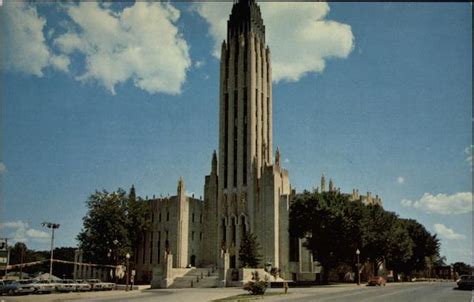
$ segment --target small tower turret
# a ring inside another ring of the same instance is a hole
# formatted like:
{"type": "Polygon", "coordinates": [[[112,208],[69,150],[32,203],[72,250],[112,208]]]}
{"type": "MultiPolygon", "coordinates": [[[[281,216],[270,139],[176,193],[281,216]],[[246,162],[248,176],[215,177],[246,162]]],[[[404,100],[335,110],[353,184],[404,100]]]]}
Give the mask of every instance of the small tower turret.
{"type": "Polygon", "coordinates": [[[330,178],[329,185],[329,190],[330,192],[334,192],[335,191],[334,182],[332,178],[330,178]]]}
{"type": "Polygon", "coordinates": [[[280,151],[278,146],[276,151],[275,158],[275,165],[279,167],[280,167],[280,151]]]}
{"type": "Polygon", "coordinates": [[[325,192],[326,190],[326,180],[324,174],[322,174],[321,181],[321,192],[325,192]]]}
{"type": "Polygon", "coordinates": [[[214,150],[212,158],[212,163],[211,174],[212,174],[216,175],[217,173],[217,158],[216,151],[214,150]]]}

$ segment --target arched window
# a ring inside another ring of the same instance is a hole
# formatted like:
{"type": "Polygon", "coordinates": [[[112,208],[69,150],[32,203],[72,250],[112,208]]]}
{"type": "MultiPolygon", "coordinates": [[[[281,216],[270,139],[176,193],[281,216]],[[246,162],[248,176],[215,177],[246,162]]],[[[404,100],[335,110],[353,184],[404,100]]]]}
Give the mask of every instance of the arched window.
{"type": "Polygon", "coordinates": [[[222,238],[224,244],[226,241],[226,233],[225,218],[223,218],[222,221],[222,238]]]}
{"type": "Polygon", "coordinates": [[[247,235],[246,220],[245,216],[241,216],[241,231],[242,237],[246,236],[247,235]]]}
{"type": "Polygon", "coordinates": [[[231,240],[232,238],[232,243],[234,243],[235,245],[236,239],[236,222],[234,217],[232,217],[231,228],[232,236],[231,240]]]}

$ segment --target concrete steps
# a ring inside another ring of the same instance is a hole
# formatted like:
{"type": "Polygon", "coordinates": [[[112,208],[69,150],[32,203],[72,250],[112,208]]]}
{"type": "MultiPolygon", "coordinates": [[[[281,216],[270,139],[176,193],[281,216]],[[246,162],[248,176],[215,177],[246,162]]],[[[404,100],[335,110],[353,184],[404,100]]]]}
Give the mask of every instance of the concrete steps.
{"type": "Polygon", "coordinates": [[[192,283],[194,288],[209,288],[216,287],[218,278],[218,270],[214,271],[214,273],[210,273],[212,269],[206,268],[194,268],[184,275],[185,276],[175,278],[170,288],[190,288],[192,283]]]}

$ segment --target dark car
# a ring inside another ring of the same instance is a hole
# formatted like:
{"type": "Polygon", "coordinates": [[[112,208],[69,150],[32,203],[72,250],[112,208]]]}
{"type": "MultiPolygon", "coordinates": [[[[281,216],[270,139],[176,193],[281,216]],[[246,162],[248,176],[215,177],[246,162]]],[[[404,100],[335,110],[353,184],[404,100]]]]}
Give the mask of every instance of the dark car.
{"type": "Polygon", "coordinates": [[[472,275],[461,275],[457,281],[456,282],[459,289],[466,289],[473,290],[474,288],[474,276],[472,275]]]}
{"type": "Polygon", "coordinates": [[[367,286],[385,286],[386,284],[386,279],[384,277],[380,276],[374,276],[369,278],[367,286]]]}
{"type": "Polygon", "coordinates": [[[23,294],[28,294],[33,292],[34,288],[27,284],[23,284],[19,282],[11,280],[5,280],[1,283],[3,283],[2,288],[2,293],[6,293],[10,295],[23,294]]]}

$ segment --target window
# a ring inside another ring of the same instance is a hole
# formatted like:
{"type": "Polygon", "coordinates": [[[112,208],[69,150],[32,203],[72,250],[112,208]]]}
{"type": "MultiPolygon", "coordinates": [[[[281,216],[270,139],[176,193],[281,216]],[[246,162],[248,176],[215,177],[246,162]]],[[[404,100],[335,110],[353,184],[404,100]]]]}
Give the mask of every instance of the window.
{"type": "Polygon", "coordinates": [[[193,231],[191,234],[191,240],[194,241],[194,236],[195,232],[193,231]]]}
{"type": "Polygon", "coordinates": [[[226,240],[226,231],[225,220],[223,217],[222,222],[222,235],[223,241],[225,244],[226,240]]]}
{"type": "Polygon", "coordinates": [[[204,222],[203,221],[202,218],[203,218],[202,214],[200,214],[200,223],[204,222]]]}
{"type": "Polygon", "coordinates": [[[201,233],[200,231],[200,241],[202,241],[203,235],[202,231],[201,233]]]}
{"type": "Polygon", "coordinates": [[[169,212],[167,212],[167,221],[169,221],[169,212]]]}
{"type": "Polygon", "coordinates": [[[243,185],[247,185],[247,105],[248,107],[247,98],[247,89],[248,88],[244,87],[243,96],[243,116],[244,114],[243,121],[243,128],[242,126],[243,132],[243,185]]]}
{"type": "Polygon", "coordinates": [[[160,211],[158,220],[160,223],[162,219],[161,218],[161,213],[160,211]]]}
{"type": "Polygon", "coordinates": [[[237,154],[238,134],[238,127],[237,123],[238,117],[238,94],[236,89],[234,92],[234,104],[233,108],[234,112],[234,121],[233,142],[233,186],[237,188],[237,154]]]}
{"type": "Polygon", "coordinates": [[[236,239],[236,225],[235,218],[232,218],[231,230],[232,232],[232,243],[234,243],[235,245],[236,239]]]}
{"type": "Polygon", "coordinates": [[[192,213],[192,221],[194,224],[195,220],[195,215],[196,214],[192,213]]]}
{"type": "Polygon", "coordinates": [[[153,232],[151,232],[150,235],[150,241],[149,250],[150,248],[149,255],[149,263],[152,264],[153,262],[153,232]]]}
{"type": "Polygon", "coordinates": [[[227,185],[228,179],[228,173],[227,169],[228,165],[228,126],[229,128],[228,121],[228,102],[229,100],[228,93],[225,93],[224,100],[224,152],[224,188],[227,188],[228,184],[227,185]]]}
{"type": "Polygon", "coordinates": [[[158,236],[157,249],[157,263],[160,264],[161,260],[161,254],[160,256],[161,248],[161,232],[158,232],[158,236]]]}

